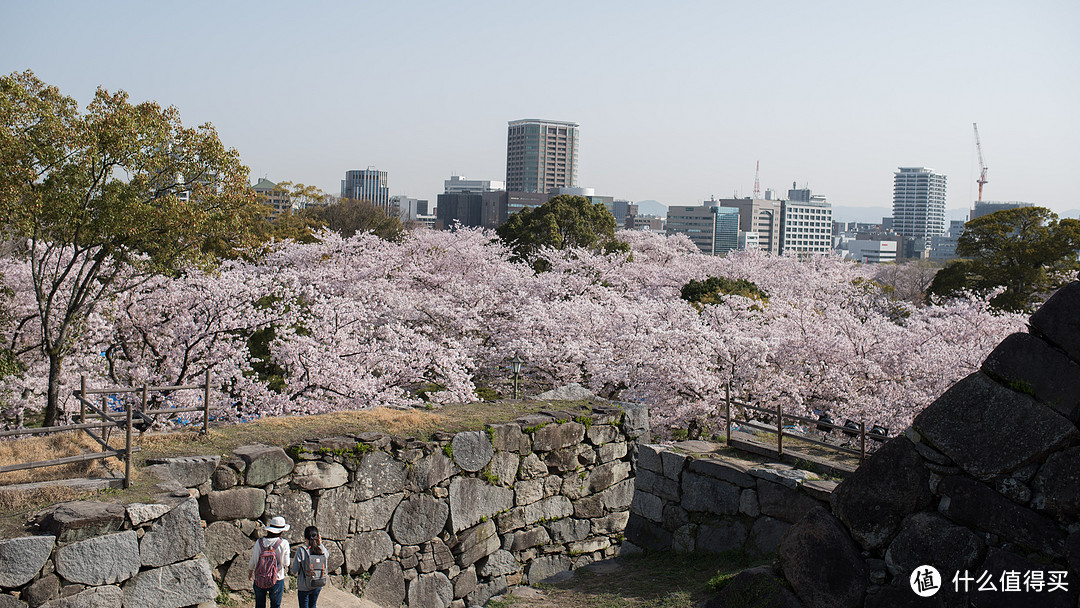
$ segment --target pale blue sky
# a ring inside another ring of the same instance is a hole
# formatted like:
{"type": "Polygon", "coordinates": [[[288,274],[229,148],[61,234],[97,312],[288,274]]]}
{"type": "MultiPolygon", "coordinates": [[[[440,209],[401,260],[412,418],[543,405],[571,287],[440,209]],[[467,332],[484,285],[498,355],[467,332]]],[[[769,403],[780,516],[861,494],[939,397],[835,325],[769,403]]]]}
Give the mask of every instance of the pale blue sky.
{"type": "Polygon", "coordinates": [[[813,1],[713,2],[469,2],[73,2],[0,0],[0,74],[30,68],[42,79],[85,103],[98,85],[178,107],[186,124],[212,122],[258,177],[309,183],[336,194],[345,170],[372,166],[389,172],[391,192],[434,200],[451,172],[476,179],[504,179],[506,121],[522,118],[569,120],[581,123],[580,185],[620,198],[690,205],[708,198],[751,194],[756,160],[761,162],[761,185],[785,192],[795,180],[841,206],[889,206],[896,166],[928,166],[948,175],[949,208],[969,206],[976,194],[977,163],[971,122],[978,122],[989,174],[984,200],[1026,200],[1060,211],[1077,208],[1080,170],[1080,4],[1077,0],[850,2],[813,1]]]}

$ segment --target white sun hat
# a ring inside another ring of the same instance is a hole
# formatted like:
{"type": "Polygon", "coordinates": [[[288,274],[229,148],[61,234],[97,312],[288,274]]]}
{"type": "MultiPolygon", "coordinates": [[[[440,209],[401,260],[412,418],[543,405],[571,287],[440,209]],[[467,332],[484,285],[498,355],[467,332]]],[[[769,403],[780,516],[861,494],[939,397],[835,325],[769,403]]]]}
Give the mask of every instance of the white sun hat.
{"type": "Polygon", "coordinates": [[[280,533],[289,530],[290,527],[282,516],[274,516],[265,527],[265,530],[269,533],[280,533]]]}

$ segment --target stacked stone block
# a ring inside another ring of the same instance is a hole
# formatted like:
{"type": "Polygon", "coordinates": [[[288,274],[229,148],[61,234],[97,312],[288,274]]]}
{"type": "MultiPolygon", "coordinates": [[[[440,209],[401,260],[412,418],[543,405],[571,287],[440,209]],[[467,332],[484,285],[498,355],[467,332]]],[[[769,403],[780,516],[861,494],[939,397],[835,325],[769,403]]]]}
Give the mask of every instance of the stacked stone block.
{"type": "Polygon", "coordinates": [[[827,504],[836,482],[818,479],[816,475],[778,463],[760,464],[729,456],[708,455],[721,445],[695,441],[670,445],[638,444],[635,463],[636,487],[625,537],[634,545],[646,549],[719,552],[742,550],[752,555],[764,555],[774,552],[781,538],[791,526],[813,508],[827,504]]]}
{"type": "MultiPolygon", "coordinates": [[[[125,505],[90,502],[63,503],[37,515],[37,522],[44,535],[0,540],[0,606],[7,608],[64,608],[75,606],[141,608],[176,608],[201,604],[215,599],[219,592],[207,554],[206,536],[196,499],[176,497],[170,504],[135,504],[125,505]]],[[[212,466],[203,479],[209,479],[212,466]]]]}
{"type": "Polygon", "coordinates": [[[0,608],[60,608],[72,605],[177,608],[215,599],[219,585],[233,591],[249,590],[248,561],[251,549],[270,517],[283,515],[292,527],[283,535],[295,548],[308,524],[318,526],[328,549],[331,583],[383,606],[474,607],[518,584],[539,582],[561,572],[618,554],[633,494],[630,455],[635,440],[648,437],[647,412],[643,406],[601,406],[585,412],[546,411],[475,432],[437,433],[428,441],[369,433],[311,441],[285,449],[264,445],[245,446],[226,456],[162,459],[145,470],[159,479],[156,497],[161,504],[123,506],[100,503],[62,504],[43,516],[41,524],[51,535],[0,541],[0,608]]]}
{"type": "MultiPolygon", "coordinates": [[[[789,530],[780,545],[778,570],[760,569],[743,573],[735,591],[749,586],[769,590],[755,606],[855,607],[953,606],[1077,607],[1080,594],[1080,331],[1080,283],[1074,282],[1058,292],[1029,320],[1030,332],[1010,335],[985,360],[980,370],[954,385],[915,419],[911,427],[882,447],[834,491],[830,508],[815,508],[789,530]],[[911,573],[924,564],[937,568],[943,580],[939,592],[920,599],[911,588],[911,573]],[[1064,572],[1064,588],[1026,584],[1028,573],[1038,572],[1048,584],[1051,572],[1064,572]],[[987,578],[994,589],[973,581],[964,583],[963,577],[987,578]],[[1014,572],[1016,590],[1005,590],[1014,572]]],[[[727,589],[709,606],[729,606],[727,589]]]]}

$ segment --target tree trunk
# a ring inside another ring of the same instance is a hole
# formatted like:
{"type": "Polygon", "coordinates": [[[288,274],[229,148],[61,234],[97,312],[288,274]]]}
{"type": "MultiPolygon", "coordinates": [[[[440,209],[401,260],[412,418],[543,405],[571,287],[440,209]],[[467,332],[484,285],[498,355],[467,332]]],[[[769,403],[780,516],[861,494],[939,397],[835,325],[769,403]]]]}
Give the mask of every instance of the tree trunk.
{"type": "Polygon", "coordinates": [[[44,414],[43,427],[56,426],[59,413],[59,397],[60,377],[63,357],[60,355],[49,353],[49,378],[47,396],[47,401],[44,414]]]}

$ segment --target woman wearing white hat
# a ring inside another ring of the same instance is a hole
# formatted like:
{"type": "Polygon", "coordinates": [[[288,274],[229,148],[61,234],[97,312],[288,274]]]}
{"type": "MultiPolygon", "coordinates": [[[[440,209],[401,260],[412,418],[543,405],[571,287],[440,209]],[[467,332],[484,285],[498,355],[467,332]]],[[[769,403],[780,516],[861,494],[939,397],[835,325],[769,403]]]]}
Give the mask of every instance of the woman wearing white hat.
{"type": "Polygon", "coordinates": [[[290,564],[290,549],[288,541],[281,537],[282,533],[290,529],[283,516],[274,516],[265,527],[266,536],[258,540],[253,547],[249,563],[249,578],[253,583],[256,608],[266,608],[266,598],[269,594],[271,608],[280,608],[284,587],[286,572],[290,564]]]}

